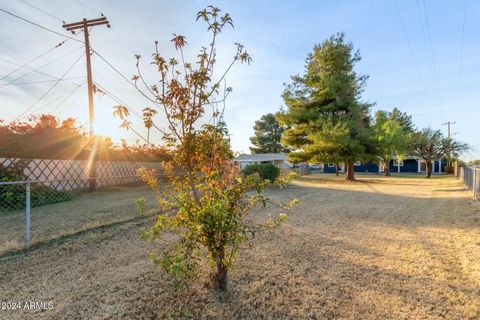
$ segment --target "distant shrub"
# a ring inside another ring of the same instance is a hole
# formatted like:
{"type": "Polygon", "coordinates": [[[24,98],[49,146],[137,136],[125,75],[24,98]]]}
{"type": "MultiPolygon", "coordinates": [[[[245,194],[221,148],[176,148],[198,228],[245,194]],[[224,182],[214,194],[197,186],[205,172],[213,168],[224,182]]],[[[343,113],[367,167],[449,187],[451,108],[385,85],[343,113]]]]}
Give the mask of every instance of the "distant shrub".
{"type": "MultiPolygon", "coordinates": [[[[0,215],[4,214],[10,211],[24,209],[25,205],[26,192],[25,183],[19,184],[0,184],[0,215]]],[[[31,202],[31,207],[35,207],[72,200],[75,195],[75,193],[71,191],[61,191],[42,184],[32,183],[30,197],[31,202]]],[[[28,161],[19,160],[15,160],[8,168],[0,164],[0,182],[18,181],[22,181],[26,180],[26,176],[23,174],[24,168],[28,165],[28,161]]]]}
{"type": "Polygon", "coordinates": [[[243,170],[243,174],[247,176],[256,173],[258,173],[260,177],[264,180],[269,180],[273,182],[276,181],[280,174],[280,169],[276,166],[270,163],[265,163],[267,164],[250,164],[246,166],[243,170]]]}

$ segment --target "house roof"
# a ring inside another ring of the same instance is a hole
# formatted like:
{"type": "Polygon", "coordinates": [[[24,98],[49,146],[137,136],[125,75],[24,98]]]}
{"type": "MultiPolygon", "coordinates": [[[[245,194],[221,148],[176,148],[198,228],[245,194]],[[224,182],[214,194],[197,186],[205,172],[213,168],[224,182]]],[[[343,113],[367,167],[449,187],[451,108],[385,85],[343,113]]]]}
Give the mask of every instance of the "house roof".
{"type": "Polygon", "coordinates": [[[240,155],[235,158],[235,161],[240,162],[256,162],[269,161],[280,160],[284,161],[287,159],[287,155],[282,153],[267,153],[265,154],[252,154],[250,155],[246,154],[240,155]]]}

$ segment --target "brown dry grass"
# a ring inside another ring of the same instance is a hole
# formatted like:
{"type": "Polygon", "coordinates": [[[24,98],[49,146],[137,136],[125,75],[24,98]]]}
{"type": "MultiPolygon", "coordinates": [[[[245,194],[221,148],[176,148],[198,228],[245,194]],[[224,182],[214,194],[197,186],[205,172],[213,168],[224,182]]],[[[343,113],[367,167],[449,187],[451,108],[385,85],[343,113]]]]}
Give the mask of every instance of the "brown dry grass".
{"type": "Polygon", "coordinates": [[[301,203],[292,213],[285,227],[272,234],[266,234],[254,240],[242,251],[235,270],[230,275],[228,294],[218,294],[198,284],[187,290],[175,292],[165,286],[164,277],[147,258],[151,246],[139,239],[139,227],[151,225],[149,217],[143,222],[132,222],[74,237],[66,243],[34,251],[29,255],[0,262],[0,301],[52,300],[55,310],[40,312],[0,311],[0,319],[48,319],[52,318],[81,319],[159,318],[280,319],[480,319],[480,204],[452,177],[439,177],[429,180],[418,177],[396,177],[362,176],[357,183],[347,183],[330,175],[316,175],[303,178],[287,189],[271,191],[271,197],[277,201],[299,196],[301,203]]]}

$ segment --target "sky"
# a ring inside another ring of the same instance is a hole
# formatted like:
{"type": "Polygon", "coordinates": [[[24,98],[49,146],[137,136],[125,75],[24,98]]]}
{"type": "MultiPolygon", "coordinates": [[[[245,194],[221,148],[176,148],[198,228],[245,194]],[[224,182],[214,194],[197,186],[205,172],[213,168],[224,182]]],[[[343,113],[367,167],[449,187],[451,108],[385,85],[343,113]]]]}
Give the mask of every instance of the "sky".
{"type": "MultiPolygon", "coordinates": [[[[102,13],[108,18],[112,28],[97,25],[90,33],[91,46],[128,79],[136,73],[134,54],[142,55],[141,69],[149,83],[155,82],[157,78],[150,59],[154,49],[154,41],[158,40],[160,51],[167,56],[177,56],[170,42],[173,33],[185,35],[187,39],[186,58],[192,62],[201,47],[210,44],[205,23],[196,21],[196,12],[211,4],[232,15],[235,27],[222,32],[218,45],[218,70],[225,68],[235,53],[235,42],[244,44],[254,61],[249,65],[235,65],[226,78],[227,86],[234,88],[226,102],[225,119],[228,125],[234,150],[248,153],[254,124],[263,114],[277,111],[284,105],[281,95],[292,75],[303,74],[306,56],[314,46],[336,32],[345,32],[346,37],[360,52],[362,59],[356,66],[356,72],[370,76],[362,99],[374,103],[372,113],[377,109],[390,110],[396,107],[410,114],[418,128],[429,127],[447,132],[446,121],[455,121],[451,129],[454,138],[470,144],[473,150],[464,157],[468,160],[480,158],[480,108],[476,105],[480,99],[480,66],[477,62],[480,50],[480,2],[471,0],[445,1],[434,0],[332,1],[234,1],[140,0],[136,1],[116,0],[0,0],[0,8],[60,33],[69,34],[62,29],[63,20],[67,23],[96,18],[102,13]]],[[[24,120],[31,114],[51,113],[61,118],[74,117],[87,127],[88,119],[84,49],[81,43],[71,40],[55,48],[65,38],[0,12],[0,118],[9,121],[16,119],[24,120]],[[38,57],[35,61],[13,73],[16,68],[38,57]],[[51,82],[65,74],[66,81],[51,82]]],[[[92,55],[93,80],[111,93],[117,101],[107,95],[95,94],[95,132],[112,136],[115,141],[124,138],[131,142],[138,138],[133,132],[117,128],[121,121],[112,117],[113,106],[123,103],[138,111],[151,105],[121,76],[97,56],[92,55]]],[[[140,120],[132,116],[130,121],[143,137],[147,135],[140,120]]],[[[153,143],[161,143],[161,134],[153,129],[152,134],[153,143]]],[[[160,128],[166,127],[165,119],[159,114],[155,122],[160,128]]],[[[83,34],[73,36],[82,40],[83,34]]]]}

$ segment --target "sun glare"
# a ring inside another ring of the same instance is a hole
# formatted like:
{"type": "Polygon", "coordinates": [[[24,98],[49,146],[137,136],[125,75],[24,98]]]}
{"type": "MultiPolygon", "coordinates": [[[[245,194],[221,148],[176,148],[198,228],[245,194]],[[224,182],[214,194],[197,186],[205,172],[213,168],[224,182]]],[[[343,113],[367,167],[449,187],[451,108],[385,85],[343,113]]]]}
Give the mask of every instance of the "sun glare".
{"type": "Polygon", "coordinates": [[[97,135],[107,136],[111,138],[114,142],[118,142],[122,139],[127,138],[130,134],[130,132],[124,129],[119,128],[121,121],[113,116],[111,111],[107,108],[97,108],[95,113],[95,117],[94,128],[97,135]]]}

